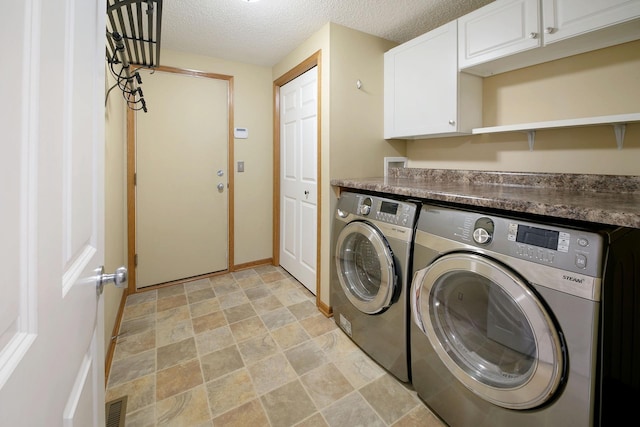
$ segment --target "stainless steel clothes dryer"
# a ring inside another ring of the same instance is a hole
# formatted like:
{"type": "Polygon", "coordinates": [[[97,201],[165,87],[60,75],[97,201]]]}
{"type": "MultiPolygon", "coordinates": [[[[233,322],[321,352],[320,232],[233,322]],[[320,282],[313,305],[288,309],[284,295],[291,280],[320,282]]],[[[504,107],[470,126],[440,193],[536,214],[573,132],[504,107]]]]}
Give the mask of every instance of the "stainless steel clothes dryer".
{"type": "Polygon", "coordinates": [[[334,220],[333,235],[335,258],[331,271],[330,290],[330,299],[336,324],[364,351],[379,364],[400,380],[406,382],[410,380],[408,345],[408,292],[411,268],[410,264],[414,230],[418,204],[369,195],[343,192],[339,200],[334,220]]]}
{"type": "Polygon", "coordinates": [[[598,336],[602,278],[606,248],[604,234],[446,207],[422,206],[415,236],[414,263],[415,272],[411,288],[411,360],[414,388],[427,405],[450,426],[519,426],[593,426],[597,400],[598,336]]]}

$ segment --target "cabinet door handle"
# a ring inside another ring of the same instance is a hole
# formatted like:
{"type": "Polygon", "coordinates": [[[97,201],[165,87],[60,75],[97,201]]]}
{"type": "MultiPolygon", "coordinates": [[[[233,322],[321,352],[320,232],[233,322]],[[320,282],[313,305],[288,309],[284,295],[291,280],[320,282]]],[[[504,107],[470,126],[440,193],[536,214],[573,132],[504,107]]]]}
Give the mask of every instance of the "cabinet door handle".
{"type": "Polygon", "coordinates": [[[532,39],[536,39],[538,37],[538,33],[534,32],[532,32],[529,34],[529,38],[532,39]]]}
{"type": "Polygon", "coordinates": [[[455,120],[450,120],[447,122],[451,125],[455,125],[455,120]]]}
{"type": "Polygon", "coordinates": [[[546,35],[547,34],[551,34],[555,32],[557,30],[553,27],[546,27],[544,31],[546,35]]]}

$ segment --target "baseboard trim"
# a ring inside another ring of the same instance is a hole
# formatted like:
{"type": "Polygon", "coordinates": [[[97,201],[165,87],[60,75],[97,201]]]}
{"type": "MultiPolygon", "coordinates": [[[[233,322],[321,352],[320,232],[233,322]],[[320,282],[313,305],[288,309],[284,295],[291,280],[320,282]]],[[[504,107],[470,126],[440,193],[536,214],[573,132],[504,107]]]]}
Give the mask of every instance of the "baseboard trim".
{"type": "Polygon", "coordinates": [[[117,315],[115,321],[113,330],[109,341],[109,345],[105,359],[105,388],[108,383],[109,373],[110,375],[110,370],[113,359],[115,348],[115,342],[117,338],[121,323],[128,293],[126,288],[122,294],[122,295],[117,315]]]}

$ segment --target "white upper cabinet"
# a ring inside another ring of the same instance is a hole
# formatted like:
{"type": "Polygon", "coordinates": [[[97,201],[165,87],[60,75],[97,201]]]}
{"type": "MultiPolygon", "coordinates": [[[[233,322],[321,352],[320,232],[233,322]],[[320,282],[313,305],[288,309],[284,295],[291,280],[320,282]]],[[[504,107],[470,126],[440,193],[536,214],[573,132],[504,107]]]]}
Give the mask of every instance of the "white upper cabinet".
{"type": "Polygon", "coordinates": [[[640,0],[498,0],[458,19],[459,25],[459,70],[482,76],[487,76],[626,42],[640,38],[640,0]]]}
{"type": "Polygon", "coordinates": [[[482,81],[478,77],[458,72],[457,41],[457,21],[449,23],[390,50],[384,54],[384,135],[386,139],[396,138],[411,139],[447,136],[471,133],[472,128],[482,125],[482,81]]]}
{"type": "Polygon", "coordinates": [[[542,45],[540,34],[540,7],[539,0],[499,0],[485,6],[458,19],[459,43],[459,69],[464,69],[493,60],[538,47],[542,45]]]}

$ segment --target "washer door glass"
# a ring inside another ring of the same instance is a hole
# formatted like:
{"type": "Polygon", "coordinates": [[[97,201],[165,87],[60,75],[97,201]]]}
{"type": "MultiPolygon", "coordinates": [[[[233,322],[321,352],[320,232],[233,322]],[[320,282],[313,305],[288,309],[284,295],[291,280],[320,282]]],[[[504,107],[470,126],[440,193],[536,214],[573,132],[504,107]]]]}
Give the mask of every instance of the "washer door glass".
{"type": "Polygon", "coordinates": [[[351,303],[359,310],[364,313],[373,314],[380,312],[390,305],[395,289],[395,271],[392,252],[384,238],[378,230],[366,222],[356,221],[348,224],[344,227],[338,236],[336,246],[336,264],[339,281],[343,291],[351,303]]]}
{"type": "Polygon", "coordinates": [[[497,405],[512,409],[529,409],[539,406],[553,396],[560,384],[565,367],[561,338],[552,319],[540,301],[523,280],[503,265],[481,256],[470,254],[453,254],[442,257],[423,270],[416,273],[412,290],[412,307],[414,320],[426,335],[442,361],[456,378],[477,395],[497,405]]]}

